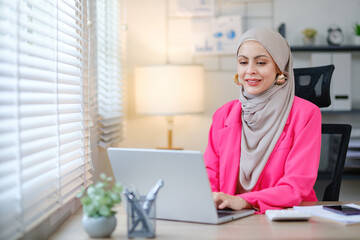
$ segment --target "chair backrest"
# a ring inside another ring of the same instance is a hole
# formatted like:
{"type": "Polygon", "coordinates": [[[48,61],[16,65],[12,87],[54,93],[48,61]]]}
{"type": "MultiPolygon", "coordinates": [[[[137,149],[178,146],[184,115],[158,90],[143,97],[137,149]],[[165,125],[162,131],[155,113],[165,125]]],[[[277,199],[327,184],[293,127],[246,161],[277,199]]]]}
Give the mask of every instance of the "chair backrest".
{"type": "Polygon", "coordinates": [[[351,125],[347,124],[322,124],[322,137],[321,154],[318,175],[314,188],[317,195],[318,199],[322,199],[322,201],[339,201],[339,196],[341,183],[345,160],[351,133],[351,125]]]}
{"type": "Polygon", "coordinates": [[[334,65],[328,65],[326,66],[315,67],[303,68],[298,68],[294,69],[295,83],[295,95],[305,99],[314,103],[319,107],[327,107],[331,104],[330,91],[330,83],[331,79],[334,69],[334,65]]]}
{"type": "MultiPolygon", "coordinates": [[[[338,201],[339,196],[343,170],[351,132],[351,125],[345,124],[322,124],[322,143],[321,156],[318,175],[314,188],[318,198],[324,201],[338,201]]],[[[334,65],[327,65],[327,66],[303,68],[298,68],[294,69],[295,83],[295,95],[305,99],[315,104],[320,108],[327,107],[331,104],[330,91],[330,85],[332,74],[334,70],[334,65]]]]}

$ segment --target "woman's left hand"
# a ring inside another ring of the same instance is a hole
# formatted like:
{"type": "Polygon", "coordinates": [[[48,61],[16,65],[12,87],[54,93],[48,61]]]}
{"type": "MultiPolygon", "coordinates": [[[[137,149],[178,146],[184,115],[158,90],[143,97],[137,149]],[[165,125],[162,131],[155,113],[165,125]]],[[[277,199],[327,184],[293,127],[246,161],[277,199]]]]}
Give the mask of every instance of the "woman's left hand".
{"type": "Polygon", "coordinates": [[[238,210],[252,208],[251,204],[247,202],[247,201],[240,197],[227,194],[220,192],[213,192],[212,195],[217,208],[220,209],[231,208],[229,209],[238,210]]]}

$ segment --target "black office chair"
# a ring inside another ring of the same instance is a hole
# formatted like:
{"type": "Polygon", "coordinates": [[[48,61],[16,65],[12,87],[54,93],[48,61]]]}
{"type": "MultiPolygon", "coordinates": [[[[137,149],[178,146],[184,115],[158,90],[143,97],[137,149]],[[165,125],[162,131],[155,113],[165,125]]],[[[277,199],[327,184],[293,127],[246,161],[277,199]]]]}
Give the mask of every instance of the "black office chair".
{"type": "Polygon", "coordinates": [[[322,195],[322,201],[338,201],[339,199],[340,188],[346,155],[351,132],[351,125],[345,124],[322,124],[322,140],[321,155],[319,167],[318,176],[314,188],[317,195],[320,200],[322,195]]]}
{"type": "Polygon", "coordinates": [[[315,104],[319,107],[327,107],[331,104],[330,91],[330,83],[331,79],[334,69],[334,65],[329,65],[325,66],[317,67],[302,68],[298,68],[294,69],[295,83],[295,95],[302,98],[307,100],[315,104]]]}
{"type": "MultiPolygon", "coordinates": [[[[326,124],[322,123],[322,138],[321,155],[318,176],[314,187],[317,197],[323,201],[338,201],[343,172],[351,131],[351,125],[347,124],[326,124]]],[[[330,106],[331,102],[330,93],[330,87],[331,77],[334,70],[334,65],[328,65],[326,66],[294,69],[295,83],[295,95],[314,103],[320,108],[330,106]]]]}

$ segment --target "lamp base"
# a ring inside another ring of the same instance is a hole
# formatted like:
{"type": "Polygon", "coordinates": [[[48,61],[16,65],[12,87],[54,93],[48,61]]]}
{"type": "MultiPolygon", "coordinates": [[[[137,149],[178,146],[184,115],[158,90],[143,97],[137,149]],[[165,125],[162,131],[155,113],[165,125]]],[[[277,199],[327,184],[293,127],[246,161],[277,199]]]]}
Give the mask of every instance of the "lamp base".
{"type": "Polygon", "coordinates": [[[158,147],[155,149],[168,150],[185,150],[183,148],[177,147],[158,147]]]}
{"type": "Polygon", "coordinates": [[[157,149],[170,150],[184,150],[183,148],[177,147],[173,147],[172,144],[172,139],[173,131],[172,133],[173,127],[173,116],[167,116],[166,118],[168,126],[168,146],[166,147],[157,147],[157,149]]]}

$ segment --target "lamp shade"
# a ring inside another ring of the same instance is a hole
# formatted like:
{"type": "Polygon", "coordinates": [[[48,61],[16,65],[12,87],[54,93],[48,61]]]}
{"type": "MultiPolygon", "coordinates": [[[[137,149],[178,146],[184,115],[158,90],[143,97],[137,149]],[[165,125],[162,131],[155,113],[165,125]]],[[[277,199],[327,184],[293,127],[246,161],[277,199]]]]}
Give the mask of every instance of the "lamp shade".
{"type": "Polygon", "coordinates": [[[202,112],[204,107],[204,81],[203,77],[204,73],[203,67],[199,65],[156,65],[152,66],[139,67],[135,68],[135,83],[136,93],[135,91],[136,110],[138,114],[153,115],[173,115],[197,113],[202,112]]]}

